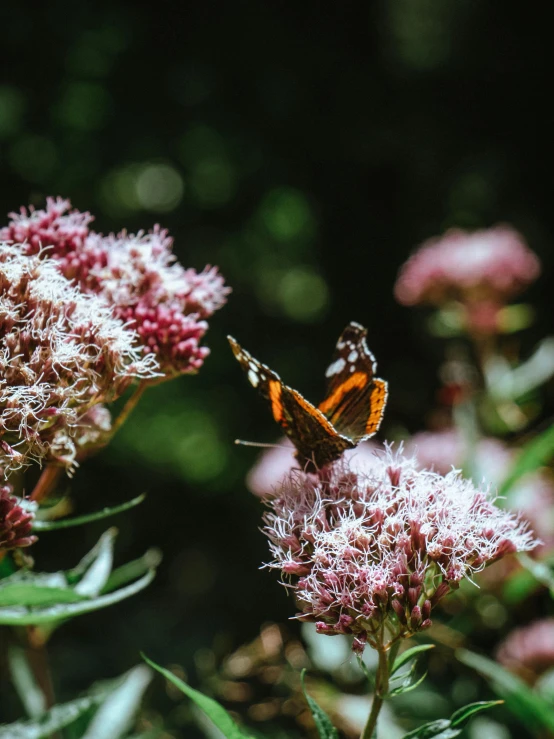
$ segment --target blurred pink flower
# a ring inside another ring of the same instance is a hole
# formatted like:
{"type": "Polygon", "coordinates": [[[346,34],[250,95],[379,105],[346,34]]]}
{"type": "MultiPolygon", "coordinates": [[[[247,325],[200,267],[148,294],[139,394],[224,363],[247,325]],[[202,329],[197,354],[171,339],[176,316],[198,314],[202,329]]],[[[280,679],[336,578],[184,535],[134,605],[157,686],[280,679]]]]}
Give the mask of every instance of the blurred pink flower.
{"type": "Polygon", "coordinates": [[[428,240],[414,253],[402,267],[395,286],[395,294],[398,301],[406,305],[425,303],[440,305],[451,298],[471,304],[477,321],[487,327],[495,316],[497,307],[512,297],[537,278],[540,272],[540,263],[537,257],[528,247],[519,233],[509,226],[501,225],[487,230],[468,232],[458,229],[451,229],[441,237],[428,240]]]}
{"type": "MultiPolygon", "coordinates": [[[[470,472],[476,484],[485,479],[496,487],[500,487],[510,471],[516,459],[516,453],[502,442],[493,438],[481,438],[474,444],[469,443],[456,429],[452,428],[434,432],[421,432],[414,435],[405,443],[406,453],[414,455],[422,467],[434,470],[440,474],[445,474],[452,469],[464,467],[466,473],[470,472]]],[[[550,473],[543,468],[521,478],[510,491],[507,503],[510,508],[518,510],[529,520],[535,533],[542,541],[541,551],[554,549],[554,481],[550,473]]]]}
{"type": "Polygon", "coordinates": [[[340,460],[316,474],[293,471],[267,503],[269,511],[263,519],[274,560],[270,566],[279,570],[294,591],[301,611],[298,618],[315,622],[320,634],[354,634],[354,650],[362,651],[366,642],[378,647],[384,631],[389,642],[428,627],[433,606],[459,584],[464,577],[470,577],[506,554],[534,549],[536,542],[527,525],[514,514],[497,508],[487,490],[477,488],[454,471],[442,476],[427,470],[418,470],[416,461],[386,447],[369,470],[361,472],[352,468],[348,460],[340,460]]]}
{"type": "Polygon", "coordinates": [[[426,431],[414,434],[405,444],[406,453],[415,455],[420,465],[425,468],[432,469],[440,474],[445,474],[453,468],[460,468],[469,461],[467,457],[471,456],[472,469],[476,471],[479,477],[487,479],[497,484],[505,477],[513,461],[513,453],[499,440],[492,438],[479,439],[475,445],[471,445],[456,428],[447,428],[439,431],[430,432],[426,431]]]}
{"type": "MultiPolygon", "coordinates": [[[[300,469],[295,454],[295,448],[288,437],[284,437],[277,442],[275,446],[262,452],[257,461],[248,474],[246,480],[247,487],[253,494],[261,498],[273,495],[281,482],[294,469],[300,469]]],[[[383,447],[371,441],[361,443],[357,448],[344,452],[343,458],[349,460],[351,468],[359,472],[369,469],[376,461],[375,451],[383,447]]]]}
{"type": "Polygon", "coordinates": [[[106,236],[89,230],[90,214],[72,210],[69,200],[48,198],[46,210],[22,209],[20,214],[12,214],[10,224],[0,231],[0,237],[11,243],[21,243],[27,254],[40,253],[42,258],[55,260],[64,276],[79,285],[81,290],[101,297],[113,310],[115,315],[135,329],[145,352],[154,354],[164,375],[169,376],[197,371],[210,351],[199,344],[208,328],[207,319],[224,304],[230,291],[215,267],[208,266],[199,274],[193,269],[184,269],[177,261],[172,252],[173,241],[166,231],[157,226],[147,233],[128,234],[124,231],[119,234],[106,236]]]}
{"type": "Polygon", "coordinates": [[[37,537],[32,534],[32,522],[35,516],[21,507],[19,499],[12,495],[12,487],[0,478],[0,560],[3,552],[8,550],[25,547],[32,544],[36,541],[37,537]]]}
{"type": "Polygon", "coordinates": [[[514,629],[500,645],[497,651],[497,659],[502,664],[533,682],[535,678],[550,668],[554,667],[554,618],[545,618],[519,628],[514,629]]]}

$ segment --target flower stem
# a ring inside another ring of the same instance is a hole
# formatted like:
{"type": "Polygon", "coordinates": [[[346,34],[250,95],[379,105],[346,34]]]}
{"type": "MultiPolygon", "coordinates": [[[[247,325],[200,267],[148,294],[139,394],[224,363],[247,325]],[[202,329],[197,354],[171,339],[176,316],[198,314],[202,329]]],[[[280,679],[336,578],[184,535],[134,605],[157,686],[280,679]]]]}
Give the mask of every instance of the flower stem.
{"type": "Polygon", "coordinates": [[[133,393],[129,398],[112,426],[110,438],[114,436],[124,423],[141,398],[149,383],[144,380],[141,380],[133,393]]]}
{"type": "Polygon", "coordinates": [[[385,698],[388,693],[389,687],[389,670],[390,670],[388,657],[386,650],[382,648],[378,650],[379,660],[375,684],[375,693],[373,699],[371,710],[367,723],[359,739],[372,739],[376,734],[377,720],[385,698]]]}
{"type": "Polygon", "coordinates": [[[64,468],[62,466],[53,464],[48,464],[42,472],[36,484],[30,497],[31,500],[39,503],[48,497],[58,482],[64,468]]]}

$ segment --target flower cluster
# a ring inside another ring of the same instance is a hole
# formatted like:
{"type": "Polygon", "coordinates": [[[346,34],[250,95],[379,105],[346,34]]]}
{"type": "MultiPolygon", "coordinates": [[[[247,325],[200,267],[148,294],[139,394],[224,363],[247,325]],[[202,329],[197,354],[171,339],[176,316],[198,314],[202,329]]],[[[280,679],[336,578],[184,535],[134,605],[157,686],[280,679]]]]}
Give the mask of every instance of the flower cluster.
{"type": "Polygon", "coordinates": [[[40,254],[28,256],[16,245],[2,244],[0,251],[0,463],[7,473],[33,459],[56,461],[68,467],[74,464],[76,457],[75,439],[89,410],[98,403],[111,401],[120,396],[134,379],[156,377],[159,368],[153,355],[144,356],[137,346],[136,334],[112,315],[112,311],[100,297],[85,294],[62,276],[53,260],[43,259],[40,254]]]}
{"type": "MultiPolygon", "coordinates": [[[[406,444],[406,452],[415,455],[421,467],[432,469],[440,474],[445,474],[453,468],[469,467],[474,481],[487,480],[493,485],[500,487],[509,474],[516,459],[515,452],[498,439],[485,437],[472,444],[465,440],[460,432],[452,427],[438,431],[416,433],[406,444]]],[[[512,488],[507,502],[509,507],[519,510],[530,523],[535,533],[542,541],[541,552],[554,550],[554,480],[550,472],[544,469],[539,469],[519,479],[512,488]]]]}
{"type": "MultiPolygon", "coordinates": [[[[35,542],[37,537],[32,534],[32,522],[34,517],[32,513],[26,511],[20,506],[19,501],[16,497],[12,495],[12,487],[3,481],[0,485],[0,559],[3,552],[12,549],[29,546],[35,542]]],[[[0,469],[0,481],[3,477],[3,473],[0,469]]]]}
{"type": "Polygon", "coordinates": [[[365,472],[353,469],[346,460],[339,461],[314,474],[294,471],[268,505],[270,510],[265,517],[265,530],[275,559],[271,565],[292,581],[302,619],[315,622],[320,634],[354,634],[354,650],[363,650],[365,643],[386,648],[382,641],[385,633],[389,643],[431,626],[431,609],[462,580],[509,553],[534,549],[537,543],[525,523],[513,514],[497,508],[488,492],[477,488],[454,471],[442,476],[428,470],[419,470],[415,461],[387,448],[365,472]]]}
{"type": "Polygon", "coordinates": [[[521,235],[509,226],[499,226],[487,230],[468,232],[458,229],[452,229],[442,236],[425,242],[402,267],[395,286],[395,294],[398,301],[406,306],[425,303],[441,306],[451,301],[456,301],[464,309],[459,319],[468,329],[483,334],[497,332],[501,324],[501,309],[506,302],[537,278],[540,272],[540,263],[536,255],[528,248],[521,235]]]}
{"type": "Polygon", "coordinates": [[[538,277],[540,270],[539,260],[525,243],[521,235],[509,226],[499,226],[486,230],[469,232],[459,229],[451,229],[444,236],[426,241],[403,266],[395,286],[395,293],[398,301],[406,305],[425,303],[440,304],[449,298],[463,298],[472,294],[505,300],[510,298],[538,277]]]}
{"type": "Polygon", "coordinates": [[[532,679],[554,666],[554,618],[546,618],[513,630],[499,647],[497,651],[497,660],[509,668],[520,673],[525,677],[532,679]]]}
{"type": "Polygon", "coordinates": [[[72,210],[68,200],[50,198],[45,210],[22,209],[19,214],[12,213],[9,225],[0,231],[0,238],[11,243],[21,243],[27,254],[39,254],[45,259],[55,261],[61,273],[86,293],[98,296],[113,310],[113,314],[136,330],[143,352],[155,355],[162,373],[167,377],[197,371],[210,350],[199,345],[208,327],[206,320],[224,304],[229,291],[215,268],[208,267],[201,273],[181,267],[172,253],[172,240],[166,231],[156,227],[148,233],[110,235],[106,236],[88,229],[92,218],[90,214],[72,210]]]}

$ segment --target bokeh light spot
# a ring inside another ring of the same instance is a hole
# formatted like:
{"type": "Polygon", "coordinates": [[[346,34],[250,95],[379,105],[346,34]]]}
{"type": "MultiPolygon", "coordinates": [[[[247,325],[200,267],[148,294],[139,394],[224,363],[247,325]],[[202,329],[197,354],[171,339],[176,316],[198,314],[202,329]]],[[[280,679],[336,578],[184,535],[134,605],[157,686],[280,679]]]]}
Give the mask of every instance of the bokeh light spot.
{"type": "Polygon", "coordinates": [[[200,206],[205,207],[217,207],[225,204],[235,195],[236,185],[234,171],[226,160],[211,158],[199,162],[191,174],[189,181],[191,191],[200,206]]]}
{"type": "Polygon", "coordinates": [[[284,242],[295,239],[312,237],[315,231],[316,222],[308,202],[303,193],[297,189],[285,187],[273,189],[265,198],[260,208],[262,220],[267,230],[276,240],[284,242]]]}
{"type": "Polygon", "coordinates": [[[152,406],[143,412],[141,422],[134,425],[128,424],[117,441],[126,445],[124,451],[140,455],[144,461],[154,467],[166,470],[189,482],[199,483],[208,482],[217,478],[225,469],[229,461],[229,447],[221,440],[215,421],[205,411],[198,409],[187,410],[176,415],[164,413],[156,413],[156,408],[152,406]],[[149,430],[148,434],[143,433],[145,423],[149,430]]]}
{"type": "Polygon", "coordinates": [[[175,168],[167,164],[150,164],[145,166],[138,175],[135,185],[137,199],[140,205],[147,210],[158,212],[167,212],[176,208],[182,200],[184,189],[183,179],[175,168]]]}
{"type": "Polygon", "coordinates": [[[67,87],[57,108],[57,118],[65,126],[84,131],[90,131],[97,130],[103,127],[111,110],[111,98],[108,92],[101,84],[88,82],[77,82],[67,87]]]}
{"type": "Polygon", "coordinates": [[[197,205],[203,208],[214,208],[222,206],[229,202],[235,195],[237,187],[237,177],[236,170],[229,157],[224,138],[213,128],[203,125],[195,125],[181,139],[179,150],[181,160],[188,170],[187,181],[191,195],[197,205]]]}
{"type": "Polygon", "coordinates": [[[100,186],[100,199],[103,207],[107,213],[113,216],[118,216],[127,214],[140,209],[140,204],[137,197],[136,188],[136,182],[140,169],[139,165],[134,164],[112,170],[104,178],[100,186]]]}
{"type": "Polygon", "coordinates": [[[25,105],[25,99],[21,92],[15,88],[10,86],[0,86],[0,138],[5,138],[17,133],[20,128],[25,105]]]}
{"type": "Polygon", "coordinates": [[[298,267],[287,271],[283,274],[277,289],[277,296],[285,314],[297,321],[308,322],[316,321],[324,314],[329,302],[329,291],[326,283],[322,276],[308,267],[298,267]]]}
{"type": "Polygon", "coordinates": [[[58,158],[55,145],[48,138],[38,135],[22,136],[16,140],[9,151],[9,161],[14,171],[31,182],[41,182],[50,176],[58,162],[58,158]]]}

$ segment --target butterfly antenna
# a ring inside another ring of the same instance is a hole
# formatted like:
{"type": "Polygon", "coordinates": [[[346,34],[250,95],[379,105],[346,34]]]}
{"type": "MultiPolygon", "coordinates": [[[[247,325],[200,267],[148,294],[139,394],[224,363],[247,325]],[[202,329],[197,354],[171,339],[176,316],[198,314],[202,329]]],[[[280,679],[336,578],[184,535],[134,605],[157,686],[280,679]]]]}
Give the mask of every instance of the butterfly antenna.
{"type": "Polygon", "coordinates": [[[239,439],[235,439],[234,443],[238,445],[242,445],[251,447],[268,448],[277,448],[288,449],[291,448],[281,444],[271,443],[267,443],[248,441],[239,439]]]}

